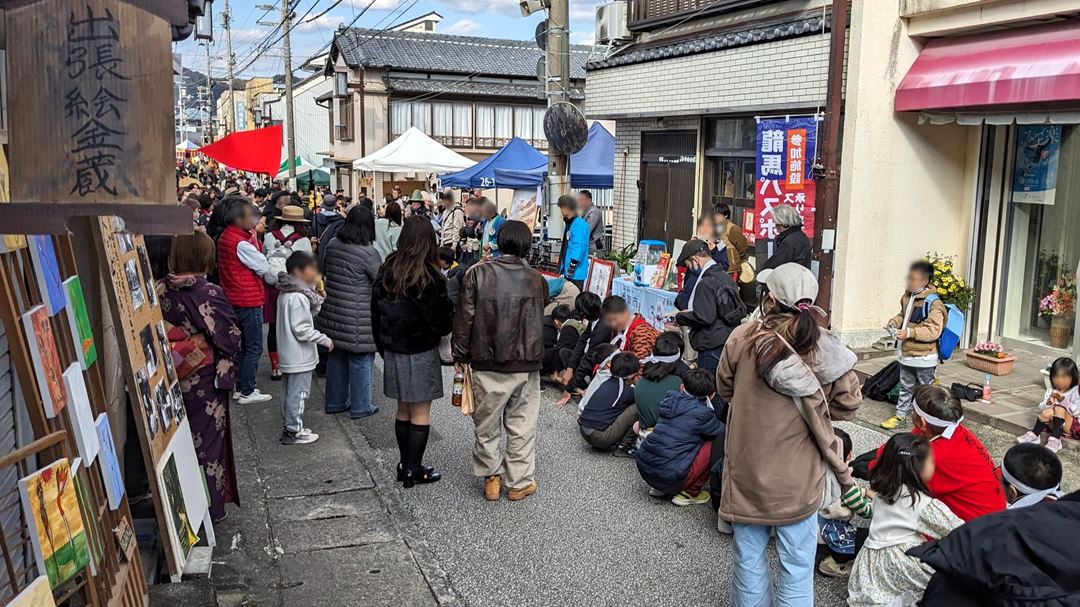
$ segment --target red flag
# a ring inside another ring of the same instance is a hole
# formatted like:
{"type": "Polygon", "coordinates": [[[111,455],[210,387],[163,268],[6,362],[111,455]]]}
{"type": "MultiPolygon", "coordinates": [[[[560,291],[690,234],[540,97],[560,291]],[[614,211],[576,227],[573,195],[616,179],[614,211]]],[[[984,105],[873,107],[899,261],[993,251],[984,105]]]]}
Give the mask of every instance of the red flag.
{"type": "Polygon", "coordinates": [[[281,162],[282,126],[277,125],[266,128],[235,132],[214,143],[200,148],[199,152],[231,168],[275,176],[278,172],[281,162]]]}

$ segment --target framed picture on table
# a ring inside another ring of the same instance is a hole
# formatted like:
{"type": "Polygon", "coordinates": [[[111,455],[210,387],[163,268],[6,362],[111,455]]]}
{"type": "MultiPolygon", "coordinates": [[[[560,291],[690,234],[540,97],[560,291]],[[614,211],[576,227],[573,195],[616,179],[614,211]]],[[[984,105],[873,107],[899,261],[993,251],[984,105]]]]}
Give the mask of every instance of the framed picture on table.
{"type": "Polygon", "coordinates": [[[590,258],[590,264],[585,286],[585,290],[596,294],[603,299],[610,295],[612,282],[615,274],[615,263],[611,261],[598,259],[594,258],[590,258]]]}

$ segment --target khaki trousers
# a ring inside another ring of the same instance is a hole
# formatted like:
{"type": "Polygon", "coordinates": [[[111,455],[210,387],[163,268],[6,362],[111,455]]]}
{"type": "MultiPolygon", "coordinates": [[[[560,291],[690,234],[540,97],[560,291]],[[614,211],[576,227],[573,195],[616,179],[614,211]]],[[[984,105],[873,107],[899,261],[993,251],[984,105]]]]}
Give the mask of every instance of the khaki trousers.
{"type": "Polygon", "coordinates": [[[473,370],[472,385],[476,408],[472,416],[475,426],[475,442],[473,450],[473,471],[476,476],[503,475],[508,489],[523,489],[534,481],[535,463],[535,441],[540,405],[540,393],[539,372],[521,373],[509,373],[473,370]],[[501,437],[505,431],[506,438],[505,454],[500,452],[501,437]]]}

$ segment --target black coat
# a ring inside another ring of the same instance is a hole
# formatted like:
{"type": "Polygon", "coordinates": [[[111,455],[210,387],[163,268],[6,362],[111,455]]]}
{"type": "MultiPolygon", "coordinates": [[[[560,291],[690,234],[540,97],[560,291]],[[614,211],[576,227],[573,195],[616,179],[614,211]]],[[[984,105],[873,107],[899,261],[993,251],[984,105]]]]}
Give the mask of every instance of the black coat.
{"type": "Polygon", "coordinates": [[[1027,508],[1001,511],[977,518],[952,531],[945,538],[910,549],[907,553],[936,569],[920,604],[928,607],[949,606],[1080,606],[1080,561],[1077,557],[1077,537],[1076,530],[1080,529],[1080,492],[1075,492],[1054,503],[1043,502],[1027,508]]]}
{"type": "Polygon", "coordinates": [[[372,327],[372,298],[373,284],[379,270],[381,259],[374,247],[345,243],[336,238],[320,247],[320,252],[325,252],[325,277],[326,299],[316,320],[316,327],[332,339],[336,348],[355,353],[371,353],[376,351],[372,327]]]}
{"type": "Polygon", "coordinates": [[[572,356],[567,366],[575,370],[572,378],[566,388],[570,391],[585,388],[592,373],[594,365],[601,361],[591,361],[591,351],[597,344],[610,343],[614,336],[610,328],[599,320],[594,322],[591,331],[587,328],[582,333],[576,345],[572,356]]]}
{"type": "Polygon", "coordinates": [[[710,441],[724,431],[725,425],[711,408],[699,399],[677,390],[668,391],[660,406],[659,418],[653,430],[640,445],[636,455],[638,470],[648,485],[667,494],[675,494],[683,487],[692,462],[705,441],[710,441]]]}
{"type": "Polygon", "coordinates": [[[386,263],[380,268],[373,291],[372,324],[374,341],[379,352],[388,351],[405,354],[417,354],[437,348],[441,338],[451,332],[454,307],[447,294],[447,282],[440,272],[432,272],[430,282],[422,292],[411,292],[401,297],[389,293],[382,287],[382,278],[386,263]]]}
{"type": "Polygon", "coordinates": [[[692,347],[699,352],[723,347],[731,333],[738,326],[746,315],[746,308],[740,297],[739,289],[731,277],[720,265],[716,264],[708,268],[698,279],[696,290],[692,304],[693,311],[684,311],[676,314],[675,319],[678,325],[689,327],[689,340],[692,347]]]}
{"type": "Polygon", "coordinates": [[[811,268],[812,243],[800,227],[791,227],[778,234],[775,240],[774,252],[772,256],[768,258],[761,269],[773,269],[787,263],[797,263],[809,269],[811,268]]]}

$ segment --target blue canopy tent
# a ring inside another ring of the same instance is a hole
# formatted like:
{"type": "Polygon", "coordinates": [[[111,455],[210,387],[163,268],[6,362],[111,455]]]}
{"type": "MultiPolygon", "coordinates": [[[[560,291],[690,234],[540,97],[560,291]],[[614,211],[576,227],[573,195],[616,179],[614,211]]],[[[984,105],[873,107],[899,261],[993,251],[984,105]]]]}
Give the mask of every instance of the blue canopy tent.
{"type": "Polygon", "coordinates": [[[546,166],[546,156],[518,137],[514,137],[510,142],[487,158],[471,167],[457,172],[444,175],[440,178],[442,187],[471,188],[509,187],[497,182],[496,169],[510,169],[521,170],[530,169],[539,165],[546,166]]]}
{"type": "MultiPolygon", "coordinates": [[[[586,145],[578,152],[572,155],[570,160],[571,188],[607,189],[613,188],[615,137],[598,122],[594,122],[590,128],[586,145]]],[[[500,187],[515,189],[534,188],[541,185],[547,172],[546,163],[525,170],[504,168],[495,169],[495,179],[500,187]]]]}

